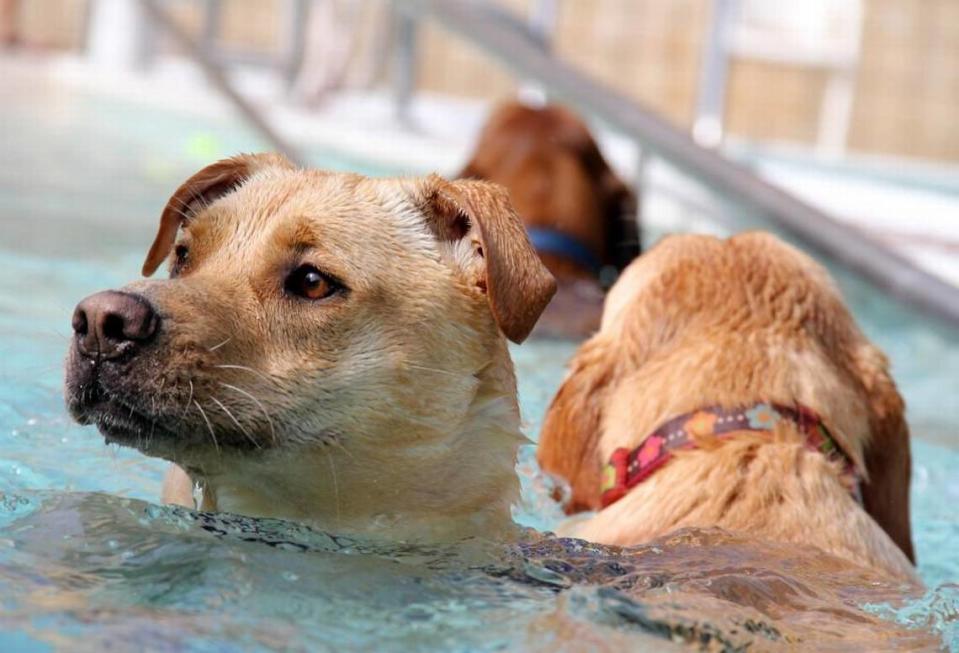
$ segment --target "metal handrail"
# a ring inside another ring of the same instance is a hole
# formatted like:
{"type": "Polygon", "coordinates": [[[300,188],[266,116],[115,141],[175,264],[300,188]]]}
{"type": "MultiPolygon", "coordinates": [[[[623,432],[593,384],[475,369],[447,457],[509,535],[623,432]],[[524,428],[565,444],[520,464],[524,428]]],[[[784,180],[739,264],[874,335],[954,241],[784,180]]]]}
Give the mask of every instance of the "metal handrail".
{"type": "Polygon", "coordinates": [[[536,39],[515,29],[518,19],[504,15],[503,9],[467,0],[394,0],[395,9],[410,21],[432,20],[502,63],[517,76],[534,79],[545,86],[551,94],[574,107],[601,120],[638,143],[644,150],[662,158],[715,191],[759,211],[777,226],[815,251],[833,259],[859,274],[894,297],[959,326],[959,288],[921,269],[891,248],[760,178],[748,169],[711,150],[699,146],[687,135],[632,99],[598,82],[544,50],[536,39]]]}

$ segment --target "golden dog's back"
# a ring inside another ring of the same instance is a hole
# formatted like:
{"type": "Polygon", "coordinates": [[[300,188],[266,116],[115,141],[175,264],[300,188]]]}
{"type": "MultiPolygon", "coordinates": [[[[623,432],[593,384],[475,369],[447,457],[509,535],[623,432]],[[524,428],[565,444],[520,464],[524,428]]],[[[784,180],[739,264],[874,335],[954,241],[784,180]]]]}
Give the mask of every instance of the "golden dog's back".
{"type": "MultiPolygon", "coordinates": [[[[582,347],[571,364],[570,374],[548,411],[540,441],[539,458],[544,469],[568,480],[573,490],[568,512],[600,509],[600,474],[613,449],[633,446],[665,420],[710,405],[734,405],[766,400],[811,406],[828,422],[838,442],[867,476],[862,488],[863,507],[908,558],[913,559],[908,508],[910,457],[903,403],[889,375],[887,359],[860,332],[826,271],[805,255],[769,234],[749,233],[725,241],[705,236],[679,236],[666,239],[631,265],[608,294],[600,332],[582,347]]],[[[673,523],[634,525],[636,536],[666,533],[673,523]]],[[[617,522],[617,543],[628,544],[629,526],[617,522]]],[[[850,541],[856,539],[834,523],[835,537],[850,541]]],[[[788,539],[791,525],[772,529],[788,539]]],[[[681,522],[685,525],[712,526],[725,524],[681,522]]],[[[776,510],[761,503],[755,511],[776,510]]]]}

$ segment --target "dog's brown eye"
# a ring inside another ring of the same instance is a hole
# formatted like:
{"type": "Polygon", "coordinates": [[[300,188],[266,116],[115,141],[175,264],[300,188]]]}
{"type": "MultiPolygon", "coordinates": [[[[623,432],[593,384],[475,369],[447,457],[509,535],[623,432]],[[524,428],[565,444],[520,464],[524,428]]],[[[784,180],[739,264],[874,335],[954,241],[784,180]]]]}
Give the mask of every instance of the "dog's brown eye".
{"type": "Polygon", "coordinates": [[[314,300],[322,299],[330,296],[338,290],[338,284],[331,278],[310,265],[303,265],[292,272],[288,277],[285,284],[287,291],[304,298],[314,300]]]}
{"type": "Polygon", "coordinates": [[[182,244],[176,246],[174,249],[174,261],[171,272],[171,276],[177,276],[186,265],[189,257],[189,250],[187,246],[182,244]]]}

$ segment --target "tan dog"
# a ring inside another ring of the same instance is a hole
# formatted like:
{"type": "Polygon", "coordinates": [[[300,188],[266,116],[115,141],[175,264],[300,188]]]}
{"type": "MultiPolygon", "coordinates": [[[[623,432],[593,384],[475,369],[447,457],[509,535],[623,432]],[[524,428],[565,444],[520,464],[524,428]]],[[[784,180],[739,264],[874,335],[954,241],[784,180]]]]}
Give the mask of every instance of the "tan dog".
{"type": "Polygon", "coordinates": [[[78,305],[74,318],[75,337],[67,363],[67,402],[77,421],[97,424],[108,440],[175,462],[164,489],[165,500],[191,505],[194,482],[203,487],[202,509],[300,520],[345,531],[375,530],[403,539],[493,534],[510,526],[509,506],[516,496],[515,449],[521,441],[514,375],[504,336],[522,342],[555,289],[555,283],[532,250],[502,188],[482,182],[448,182],[438,177],[384,180],[297,169],[277,155],[239,156],[209,166],[184,183],[169,201],[143,270],[148,277],[169,255],[171,279],[139,282],[89,297],[78,305]]]}
{"type": "Polygon", "coordinates": [[[559,106],[532,108],[512,101],[494,111],[481,133],[473,155],[459,176],[488,180],[505,186],[543,262],[558,281],[559,290],[536,327],[534,335],[576,338],[586,337],[598,330],[604,293],[598,273],[607,267],[619,272],[640,253],[640,239],[636,216],[636,197],[607,164],[585,123],[571,111],[559,106]]]}
{"type": "Polygon", "coordinates": [[[771,236],[755,233],[722,240],[703,236],[679,236],[666,239],[631,265],[608,294],[600,332],[579,349],[546,417],[537,455],[544,470],[569,480],[573,494],[567,511],[600,510],[569,528],[571,534],[598,542],[625,545],[641,543],[684,527],[718,527],[768,540],[815,547],[855,563],[914,580],[908,504],[910,455],[903,403],[889,375],[887,360],[859,331],[825,270],[806,256],[771,236]],[[690,438],[696,446],[678,449],[656,469],[647,436],[677,416],[697,417],[660,435],[690,438]],[[818,415],[818,420],[779,419],[762,428],[747,425],[719,436],[722,424],[744,424],[736,419],[766,419],[754,407],[771,401],[818,415]],[[827,456],[807,445],[826,431],[838,449],[827,456]],[[855,499],[849,470],[861,479],[861,506],[855,499]],[[705,408],[714,406],[737,410],[719,420],[705,408]],[[639,479],[642,469],[650,473],[636,483],[619,483],[626,478],[639,479]],[[637,453],[623,467],[624,451],[637,453]]]}

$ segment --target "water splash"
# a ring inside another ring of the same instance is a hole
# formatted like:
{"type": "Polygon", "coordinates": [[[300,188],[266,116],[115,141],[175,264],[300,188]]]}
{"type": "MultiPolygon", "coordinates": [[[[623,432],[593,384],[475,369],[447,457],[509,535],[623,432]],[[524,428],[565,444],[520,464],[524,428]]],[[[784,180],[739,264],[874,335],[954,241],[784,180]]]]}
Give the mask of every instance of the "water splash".
{"type": "Polygon", "coordinates": [[[940,635],[944,644],[952,651],[959,651],[959,583],[946,583],[926,592],[921,598],[909,600],[899,607],[889,603],[873,604],[865,604],[864,609],[871,613],[910,628],[934,632],[940,635]]]}

